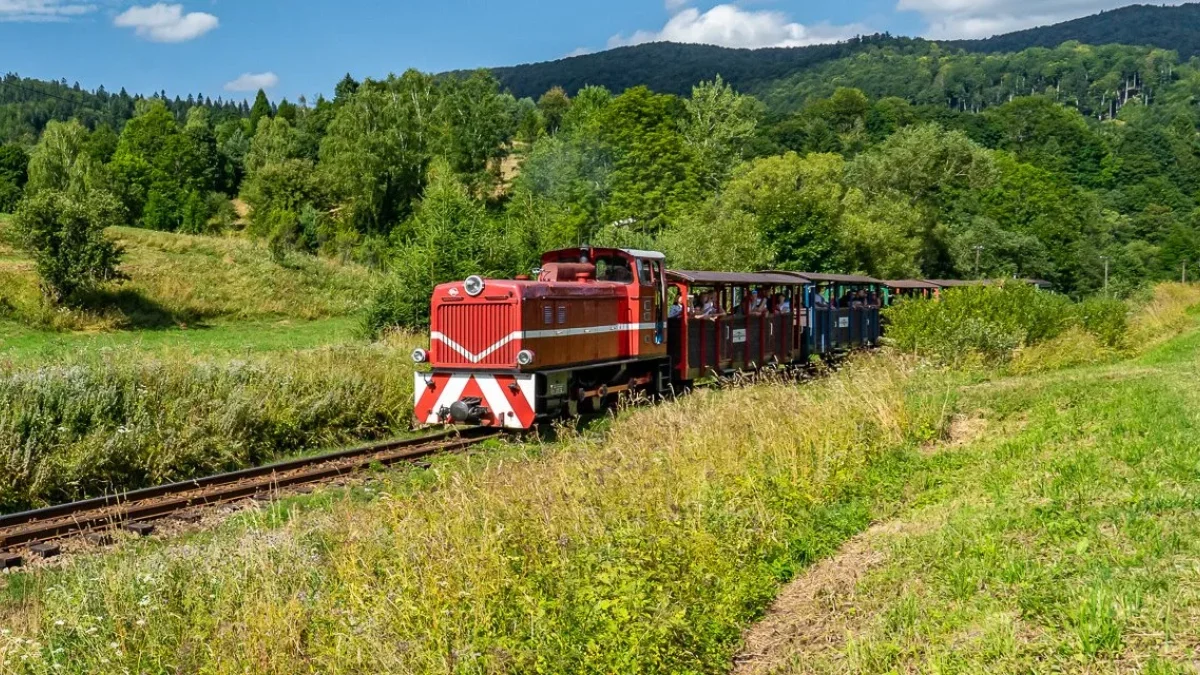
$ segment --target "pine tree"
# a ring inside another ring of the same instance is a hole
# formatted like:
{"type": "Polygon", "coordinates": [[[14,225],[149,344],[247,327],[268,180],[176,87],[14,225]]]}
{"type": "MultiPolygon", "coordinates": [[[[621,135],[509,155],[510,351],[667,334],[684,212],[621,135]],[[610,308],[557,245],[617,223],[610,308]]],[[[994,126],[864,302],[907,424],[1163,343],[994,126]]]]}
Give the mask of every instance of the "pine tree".
{"type": "Polygon", "coordinates": [[[257,93],[255,101],[249,113],[251,136],[257,130],[258,124],[262,118],[271,116],[271,105],[264,91],[261,88],[257,93]]]}

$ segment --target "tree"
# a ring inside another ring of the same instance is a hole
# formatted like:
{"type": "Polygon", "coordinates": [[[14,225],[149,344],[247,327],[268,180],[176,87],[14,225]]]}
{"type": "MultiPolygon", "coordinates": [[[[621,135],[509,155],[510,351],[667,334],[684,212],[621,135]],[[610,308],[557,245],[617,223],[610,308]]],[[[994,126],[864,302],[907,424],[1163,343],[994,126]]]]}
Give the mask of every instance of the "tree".
{"type": "Polygon", "coordinates": [[[16,215],[16,230],[24,247],[32,253],[45,297],[55,304],[77,301],[83,293],[94,290],[102,284],[123,278],[117,267],[121,258],[122,250],[104,235],[104,228],[122,223],[123,217],[121,204],[108,193],[97,190],[85,195],[71,194],[56,190],[41,190],[23,202],[16,215]]]}
{"type": "Polygon", "coordinates": [[[215,133],[211,130],[207,114],[199,108],[189,115],[187,126],[181,130],[174,116],[162,101],[156,100],[146,105],[125,126],[111,164],[116,190],[130,215],[142,226],[169,231],[176,230],[182,221],[182,208],[190,192],[206,193],[222,187],[221,170],[222,159],[215,133]]]}
{"type": "Polygon", "coordinates": [[[244,166],[247,173],[252,174],[269,164],[281,162],[290,159],[300,159],[303,153],[302,140],[298,131],[282,116],[274,118],[264,118],[260,120],[259,125],[250,143],[249,148],[244,158],[244,166]]]}
{"type": "Polygon", "coordinates": [[[298,109],[296,105],[290,102],[285,97],[279,104],[276,110],[275,117],[278,119],[282,119],[294,125],[297,121],[298,109]]]}
{"type": "Polygon", "coordinates": [[[932,124],[903,128],[882,144],[858,156],[847,168],[847,182],[863,191],[868,198],[901,198],[920,214],[923,244],[920,260],[924,275],[934,278],[957,273],[947,249],[948,225],[977,207],[971,203],[979,192],[994,184],[997,176],[992,154],[974,143],[962,132],[946,131],[932,124]]]}
{"type": "Polygon", "coordinates": [[[339,104],[344,103],[352,97],[357,91],[360,85],[348,72],[335,87],[335,96],[334,103],[339,104]]]}
{"type": "Polygon", "coordinates": [[[251,136],[257,130],[260,120],[271,117],[272,107],[264,91],[259,89],[249,114],[249,127],[251,131],[251,136]]]}
{"type": "Polygon", "coordinates": [[[571,108],[571,100],[565,91],[560,87],[556,86],[541,96],[538,101],[538,107],[541,112],[547,132],[551,134],[556,134],[562,123],[564,117],[571,108]]]}
{"type": "Polygon", "coordinates": [[[0,213],[8,213],[14,209],[22,196],[24,187],[27,181],[29,158],[23,148],[15,144],[0,145],[0,213]]]}
{"type": "Polygon", "coordinates": [[[714,81],[702,83],[693,88],[692,97],[684,103],[686,112],[682,125],[683,136],[697,158],[699,179],[703,187],[709,191],[716,191],[728,177],[734,166],[740,162],[744,147],[755,134],[760,113],[759,106],[754,99],[739,94],[719,76],[714,81]]]}
{"type": "Polygon", "coordinates": [[[844,160],[838,155],[810,155],[802,158],[794,152],[781,156],[753,160],[738,168],[721,197],[728,207],[751,215],[758,224],[761,240],[768,242],[779,265],[788,269],[818,272],[839,270],[843,264],[839,235],[842,199],[845,189],[842,180],[844,160]]]}
{"type": "Polygon", "coordinates": [[[389,280],[372,299],[364,321],[366,329],[375,336],[393,325],[417,328],[428,325],[429,298],[437,284],[477,274],[493,276],[513,273],[517,260],[510,240],[494,227],[483,207],[475,201],[444,159],[439,159],[431,165],[428,185],[414,213],[411,225],[405,230],[411,234],[399,242],[394,253],[389,280]]]}
{"type": "Polygon", "coordinates": [[[668,227],[659,238],[659,244],[673,267],[684,269],[696,269],[720,271],[743,271],[750,272],[775,267],[775,250],[755,215],[747,211],[731,207],[728,203],[716,197],[668,227]],[[714,223],[720,223],[720,227],[714,227],[714,223]]]}
{"type": "Polygon", "coordinates": [[[1001,134],[996,147],[1011,151],[1021,160],[1042,168],[1064,174],[1077,184],[1099,186],[1102,182],[1101,167],[1108,150],[1100,137],[1090,129],[1081,114],[1043,97],[1021,97],[989,111],[986,115],[1001,134]]]}
{"type": "Polygon", "coordinates": [[[516,132],[513,119],[500,92],[499,83],[486,71],[476,71],[466,78],[452,78],[442,84],[442,98],[439,108],[446,125],[443,155],[449,159],[455,171],[465,178],[469,185],[476,188],[490,184],[487,173],[491,161],[501,159],[506,153],[506,146],[516,132]]]}
{"type": "Polygon", "coordinates": [[[322,189],[312,163],[301,159],[287,159],[280,161],[267,163],[248,176],[243,186],[242,197],[251,208],[251,232],[262,237],[270,237],[280,221],[279,212],[286,212],[297,218],[304,208],[323,201],[322,189]]]}
{"type": "Polygon", "coordinates": [[[319,170],[333,197],[348,210],[349,221],[360,232],[371,234],[386,234],[409,214],[413,203],[421,194],[435,139],[430,123],[435,116],[437,99],[433,78],[415,71],[409,71],[399,78],[392,77],[382,82],[365,82],[351,99],[339,107],[321,144],[319,170]]]}
{"type": "Polygon", "coordinates": [[[696,174],[696,159],[680,131],[680,120],[684,111],[682,102],[675,96],[655,94],[645,87],[636,87],[618,96],[605,108],[599,141],[612,151],[614,166],[611,176],[611,195],[605,217],[609,222],[633,217],[642,231],[653,233],[666,224],[668,216],[699,200],[701,190],[696,174]]]}
{"type": "Polygon", "coordinates": [[[52,191],[82,193],[102,182],[103,168],[86,153],[88,131],[78,122],[73,120],[69,122],[50,122],[30,156],[25,194],[32,195],[47,190],[52,191]]]}

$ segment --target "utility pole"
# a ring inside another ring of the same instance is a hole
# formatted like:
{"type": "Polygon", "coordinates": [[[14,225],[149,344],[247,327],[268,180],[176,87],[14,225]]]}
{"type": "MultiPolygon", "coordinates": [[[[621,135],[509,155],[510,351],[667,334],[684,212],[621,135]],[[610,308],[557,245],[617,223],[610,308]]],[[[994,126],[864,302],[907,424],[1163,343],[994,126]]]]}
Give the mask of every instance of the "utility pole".
{"type": "Polygon", "coordinates": [[[977,245],[974,247],[975,253],[975,276],[977,280],[979,278],[980,256],[985,247],[981,245],[977,245]]]}
{"type": "Polygon", "coordinates": [[[1104,292],[1106,297],[1108,295],[1109,283],[1109,264],[1110,260],[1109,256],[1102,256],[1101,258],[1104,263],[1104,292]]]}

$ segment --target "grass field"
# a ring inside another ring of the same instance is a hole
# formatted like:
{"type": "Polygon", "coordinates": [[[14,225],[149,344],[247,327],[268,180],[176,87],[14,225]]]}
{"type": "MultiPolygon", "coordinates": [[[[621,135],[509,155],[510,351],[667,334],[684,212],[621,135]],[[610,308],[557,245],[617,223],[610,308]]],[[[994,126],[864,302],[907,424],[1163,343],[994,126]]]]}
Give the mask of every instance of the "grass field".
{"type": "Polygon", "coordinates": [[[259,353],[305,350],[341,344],[361,344],[358,334],[359,323],[356,317],[337,317],[310,321],[289,319],[273,320],[242,320],[218,319],[205,325],[186,329],[105,331],[99,332],[49,332],[30,328],[15,322],[0,322],[0,363],[20,364],[25,366],[57,360],[71,356],[117,350],[138,350],[150,356],[189,355],[235,356],[259,353]]]}
{"type": "Polygon", "coordinates": [[[372,490],[299,498],[179,542],[137,542],[106,555],[76,559],[63,569],[11,575],[0,603],[0,659],[14,672],[172,671],[218,673],[703,672],[738,672],[1184,672],[1200,639],[1200,547],[1194,495],[1200,493],[1200,398],[1192,384],[1200,373],[1200,334],[1180,309],[1194,294],[1157,306],[1156,319],[1184,333],[1128,361],[1013,377],[949,371],[870,358],[813,386],[774,385],[697,395],[659,408],[629,411],[599,437],[566,435],[560,445],[501,448],[470,458],[442,458],[431,469],[382,475],[372,490]],[[785,582],[778,608],[757,624],[785,582]]]}

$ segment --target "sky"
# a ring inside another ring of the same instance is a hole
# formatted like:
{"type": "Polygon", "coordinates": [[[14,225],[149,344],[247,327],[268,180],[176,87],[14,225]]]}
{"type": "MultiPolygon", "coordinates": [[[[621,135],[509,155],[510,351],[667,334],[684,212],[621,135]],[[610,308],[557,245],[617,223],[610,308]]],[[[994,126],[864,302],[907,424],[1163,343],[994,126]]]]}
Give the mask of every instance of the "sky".
{"type": "Polygon", "coordinates": [[[97,87],[147,94],[165,90],[170,96],[200,93],[242,100],[264,87],[273,100],[328,94],[346,72],[361,80],[413,68],[433,72],[544,61],[660,39],[748,48],[807,45],[878,32],[937,38],[981,37],[1066,20],[1133,3],[1123,0],[745,0],[504,0],[189,0],[153,3],[124,0],[0,0],[0,71],[97,87]]]}

